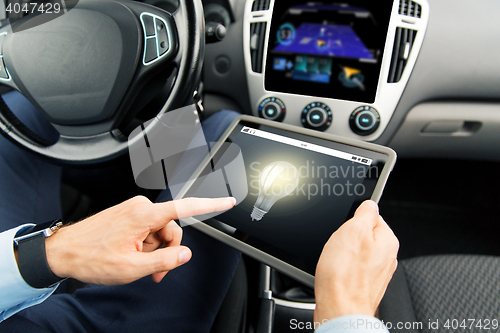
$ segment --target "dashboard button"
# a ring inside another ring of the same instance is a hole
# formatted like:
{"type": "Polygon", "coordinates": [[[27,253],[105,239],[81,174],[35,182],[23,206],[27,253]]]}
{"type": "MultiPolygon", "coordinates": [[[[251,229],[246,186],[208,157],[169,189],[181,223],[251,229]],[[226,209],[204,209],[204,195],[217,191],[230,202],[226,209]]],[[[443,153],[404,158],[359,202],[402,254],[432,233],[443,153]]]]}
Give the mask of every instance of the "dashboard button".
{"type": "Polygon", "coordinates": [[[307,120],[310,126],[315,127],[319,127],[323,126],[325,121],[327,118],[326,111],[320,108],[315,108],[317,109],[313,109],[308,113],[307,120]]]}
{"type": "Polygon", "coordinates": [[[375,132],[378,128],[380,123],[380,116],[376,109],[372,107],[366,106],[356,108],[351,115],[349,120],[350,126],[353,132],[357,134],[362,136],[366,136],[371,134],[375,132]]]}
{"type": "Polygon", "coordinates": [[[363,130],[369,130],[375,126],[376,122],[375,115],[370,111],[362,111],[356,118],[356,126],[359,128],[363,130]]]}
{"type": "Polygon", "coordinates": [[[309,104],[303,109],[301,117],[301,121],[304,127],[318,130],[323,131],[327,129],[331,124],[333,119],[333,115],[331,110],[328,106],[323,103],[318,102],[314,102],[309,104]]]}
{"type": "Polygon", "coordinates": [[[143,15],[141,19],[143,20],[146,36],[154,36],[155,34],[154,20],[152,16],[148,15],[143,15]]]}
{"type": "Polygon", "coordinates": [[[168,51],[169,47],[169,40],[167,31],[167,27],[165,25],[161,20],[157,19],[156,20],[155,19],[156,23],[158,42],[159,50],[159,55],[162,55],[168,51]]]}
{"type": "Polygon", "coordinates": [[[270,97],[263,100],[259,105],[259,116],[262,118],[275,121],[282,121],[284,118],[286,112],[286,108],[284,103],[279,99],[274,97],[270,97]]]}
{"type": "Polygon", "coordinates": [[[156,38],[148,38],[146,41],[146,46],[144,60],[145,63],[152,61],[158,57],[157,51],[156,38]]]}
{"type": "Polygon", "coordinates": [[[263,113],[264,117],[269,119],[273,119],[274,120],[279,114],[279,107],[274,103],[270,103],[264,108],[263,113]]]}

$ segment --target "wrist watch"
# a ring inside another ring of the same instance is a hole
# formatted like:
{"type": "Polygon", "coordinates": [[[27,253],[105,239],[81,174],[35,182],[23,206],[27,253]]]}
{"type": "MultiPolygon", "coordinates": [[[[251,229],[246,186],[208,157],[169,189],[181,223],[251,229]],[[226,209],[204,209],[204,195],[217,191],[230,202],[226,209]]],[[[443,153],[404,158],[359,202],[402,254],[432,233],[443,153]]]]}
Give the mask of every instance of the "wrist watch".
{"type": "Polygon", "coordinates": [[[14,247],[17,251],[18,267],[21,275],[27,284],[34,288],[48,288],[65,279],[57,276],[52,272],[47,262],[45,246],[45,238],[49,237],[58,231],[64,225],[59,218],[58,220],[41,224],[27,228],[18,233],[14,239],[14,247]]]}

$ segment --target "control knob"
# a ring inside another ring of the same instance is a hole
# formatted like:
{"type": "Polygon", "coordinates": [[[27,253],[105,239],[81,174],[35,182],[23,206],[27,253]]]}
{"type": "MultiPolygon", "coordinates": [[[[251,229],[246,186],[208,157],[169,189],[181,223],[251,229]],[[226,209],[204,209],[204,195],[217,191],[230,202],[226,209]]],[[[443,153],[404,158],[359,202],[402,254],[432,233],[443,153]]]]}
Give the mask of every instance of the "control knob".
{"type": "Polygon", "coordinates": [[[322,131],[326,130],[332,124],[333,116],[331,109],[323,103],[319,102],[315,102],[307,105],[303,110],[301,114],[301,121],[304,127],[317,130],[322,131]]]}
{"type": "Polygon", "coordinates": [[[270,97],[263,100],[259,105],[259,117],[270,120],[282,122],[285,116],[286,110],[285,104],[279,99],[274,97],[270,97]]]}
{"type": "Polygon", "coordinates": [[[380,122],[380,116],[376,109],[372,107],[368,106],[363,106],[354,110],[350,117],[349,123],[351,128],[353,132],[361,136],[365,136],[369,135],[373,133],[378,129],[380,122]]]}

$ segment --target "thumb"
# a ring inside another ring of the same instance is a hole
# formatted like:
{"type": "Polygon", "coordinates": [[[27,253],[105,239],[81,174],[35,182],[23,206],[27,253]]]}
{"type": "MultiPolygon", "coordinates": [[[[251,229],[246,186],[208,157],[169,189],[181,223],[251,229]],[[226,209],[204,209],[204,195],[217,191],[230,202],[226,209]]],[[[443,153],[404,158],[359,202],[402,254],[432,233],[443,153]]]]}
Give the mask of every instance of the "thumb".
{"type": "Polygon", "coordinates": [[[152,252],[144,252],[138,253],[138,267],[142,270],[141,275],[145,276],[168,271],[175,269],[175,268],[184,264],[190,260],[192,255],[191,251],[188,247],[182,246],[174,246],[172,247],[167,247],[158,249],[152,252]]]}
{"type": "Polygon", "coordinates": [[[372,229],[376,227],[378,223],[379,211],[378,206],[375,202],[370,200],[366,200],[358,207],[354,215],[355,218],[352,220],[356,220],[359,226],[368,227],[372,229]]]}

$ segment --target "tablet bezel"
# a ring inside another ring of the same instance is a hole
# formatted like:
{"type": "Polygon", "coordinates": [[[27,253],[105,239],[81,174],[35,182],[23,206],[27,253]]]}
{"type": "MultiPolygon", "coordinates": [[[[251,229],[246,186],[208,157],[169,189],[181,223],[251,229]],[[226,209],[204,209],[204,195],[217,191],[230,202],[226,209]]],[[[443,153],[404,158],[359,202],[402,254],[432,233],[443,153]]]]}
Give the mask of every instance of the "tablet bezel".
{"type": "MultiPolygon", "coordinates": [[[[332,141],[386,155],[387,160],[370,199],[378,203],[380,199],[389,176],[395,164],[397,157],[395,151],[387,147],[365,142],[337,136],[303,128],[245,115],[241,115],[235,119],[223,134],[219,140],[213,147],[210,153],[203,161],[194,173],[191,181],[187,182],[178,194],[174,199],[177,200],[182,198],[205,168],[210,161],[240,122],[253,123],[259,125],[263,125],[322,139],[332,141]]],[[[194,218],[183,219],[183,221],[192,227],[230,246],[263,263],[272,267],[286,275],[299,281],[314,289],[314,276],[289,263],[248,244],[241,241],[205,223],[194,218]]]]}

